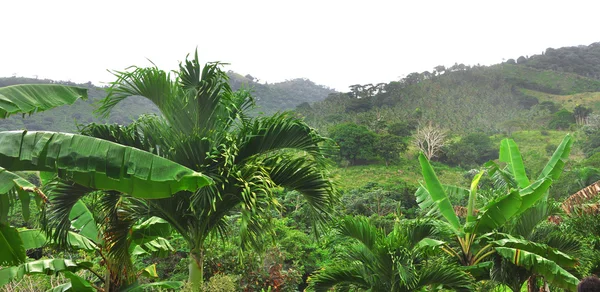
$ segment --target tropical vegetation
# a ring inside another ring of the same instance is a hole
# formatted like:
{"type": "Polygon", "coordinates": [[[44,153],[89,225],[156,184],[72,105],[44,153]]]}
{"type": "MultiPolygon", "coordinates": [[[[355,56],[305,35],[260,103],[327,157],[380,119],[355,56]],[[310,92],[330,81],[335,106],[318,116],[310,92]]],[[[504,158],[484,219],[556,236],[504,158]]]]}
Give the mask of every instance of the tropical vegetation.
{"type": "Polygon", "coordinates": [[[221,63],[199,64],[197,53],[186,58],[175,71],[164,71],[153,65],[112,72],[115,78],[106,88],[42,81],[19,84],[15,78],[0,78],[0,127],[13,130],[0,132],[0,264],[0,286],[3,291],[574,291],[579,279],[600,272],[600,155],[600,120],[595,95],[600,89],[595,66],[563,62],[566,55],[592,59],[596,46],[548,50],[545,55],[520,58],[491,66],[436,66],[432,72],[413,73],[400,80],[381,84],[352,85],[348,93],[334,92],[301,78],[278,84],[261,84],[257,78],[224,71],[221,63]],[[61,118],[58,110],[78,111],[77,125],[61,118]],[[277,94],[286,100],[271,109],[260,108],[260,102],[274,103],[277,94]],[[60,118],[57,128],[45,127],[60,118]]]}

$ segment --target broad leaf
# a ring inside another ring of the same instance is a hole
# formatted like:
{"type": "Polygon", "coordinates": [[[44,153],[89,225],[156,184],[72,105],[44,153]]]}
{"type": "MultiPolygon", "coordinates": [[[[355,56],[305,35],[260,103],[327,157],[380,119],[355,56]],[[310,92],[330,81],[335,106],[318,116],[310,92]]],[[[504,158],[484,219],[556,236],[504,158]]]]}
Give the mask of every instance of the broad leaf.
{"type": "Polygon", "coordinates": [[[150,278],[158,278],[159,276],[156,269],[156,264],[153,264],[144,268],[139,272],[139,276],[150,278]]]}
{"type": "Polygon", "coordinates": [[[38,229],[28,229],[24,230],[19,230],[19,235],[23,243],[24,249],[27,250],[32,249],[39,248],[45,245],[47,242],[46,235],[38,229]]]}
{"type": "Polygon", "coordinates": [[[0,118],[6,118],[12,114],[30,114],[47,110],[60,106],[73,104],[77,99],[87,99],[87,89],[78,87],[54,84],[36,84],[34,85],[15,85],[0,88],[0,118]]]}
{"type": "Polygon", "coordinates": [[[83,268],[89,267],[93,264],[88,262],[77,263],[73,261],[65,259],[47,259],[43,260],[40,260],[24,263],[20,265],[0,269],[0,287],[12,281],[18,280],[22,279],[25,275],[38,274],[52,274],[65,271],[75,272],[83,268]]]}
{"type": "Polygon", "coordinates": [[[56,172],[80,185],[96,189],[114,190],[129,194],[135,197],[154,199],[159,198],[165,198],[180,191],[194,191],[212,182],[210,178],[183,166],[166,159],[144,151],[91,137],[62,133],[44,132],[9,131],[0,133],[0,159],[2,166],[10,170],[27,170],[50,171],[56,172]]]}
{"type": "Polygon", "coordinates": [[[65,271],[64,273],[63,271],[64,276],[70,280],[71,286],[71,291],[84,292],[95,292],[97,291],[88,281],[81,277],[69,271],[65,271]]]}
{"type": "Polygon", "coordinates": [[[179,281],[163,281],[159,282],[155,282],[146,284],[135,284],[120,291],[125,292],[138,292],[149,291],[153,291],[155,290],[151,288],[160,288],[169,289],[177,291],[181,289],[183,287],[184,283],[179,281]]]}
{"type": "MultiPolygon", "coordinates": [[[[22,241],[16,228],[11,227],[0,223],[0,266],[8,266],[17,265],[25,261],[26,255],[25,249],[22,241]]],[[[0,283],[2,283],[2,275],[0,272],[0,283]]]]}
{"type": "Polygon", "coordinates": [[[495,246],[500,247],[512,248],[526,251],[542,256],[547,259],[553,262],[562,267],[574,267],[578,262],[577,260],[562,252],[554,248],[550,247],[546,245],[537,243],[522,239],[515,238],[511,236],[492,242],[495,246]]]}
{"type": "MultiPolygon", "coordinates": [[[[52,242],[49,242],[44,232],[38,229],[26,229],[24,230],[19,230],[19,235],[23,243],[23,247],[27,250],[42,247],[47,244],[52,244],[52,242]]],[[[69,246],[75,249],[81,249],[91,251],[97,250],[96,244],[89,239],[81,235],[71,231],[69,231],[67,237],[69,246]]]]}
{"type": "Polygon", "coordinates": [[[545,280],[555,286],[572,291],[576,291],[579,280],[567,271],[554,262],[542,256],[523,250],[513,248],[501,247],[495,247],[498,254],[507,259],[516,265],[525,267],[536,274],[543,276],[545,280]]]}
{"type": "Polygon", "coordinates": [[[71,221],[71,226],[77,229],[79,234],[96,243],[100,242],[98,229],[92,213],[87,207],[83,201],[78,200],[73,206],[69,214],[69,218],[71,221]]]}
{"type": "Polygon", "coordinates": [[[145,221],[140,224],[133,226],[131,237],[136,241],[140,240],[144,238],[149,238],[153,239],[157,237],[168,237],[171,233],[170,224],[162,218],[156,217],[151,217],[145,221]]]}
{"type": "Polygon", "coordinates": [[[457,216],[454,211],[454,209],[445,192],[443,187],[439,181],[432,167],[426,157],[422,153],[419,155],[419,159],[421,166],[422,172],[427,190],[442,215],[451,225],[455,232],[460,232],[462,228],[461,228],[459,220],[457,216]]]}
{"type": "Polygon", "coordinates": [[[520,153],[518,147],[515,142],[511,139],[505,139],[501,141],[501,144],[499,157],[499,161],[507,163],[510,170],[518,184],[520,188],[526,188],[530,183],[527,177],[521,154],[520,153]]]}
{"type": "Polygon", "coordinates": [[[517,214],[520,214],[531,207],[546,194],[552,183],[552,180],[549,178],[543,178],[522,189],[519,191],[522,201],[521,205],[518,210],[517,214]]]}
{"type": "Polygon", "coordinates": [[[36,193],[37,195],[45,197],[41,191],[34,185],[20,176],[5,169],[0,166],[0,223],[6,223],[8,213],[11,203],[7,195],[12,191],[17,191],[18,196],[22,204],[22,213],[25,220],[27,221],[29,216],[29,206],[30,198],[28,192],[36,193]]]}
{"type": "Polygon", "coordinates": [[[157,253],[161,254],[161,253],[174,251],[174,248],[170,245],[169,241],[161,237],[159,237],[148,241],[144,239],[137,242],[133,241],[129,247],[129,254],[136,256],[139,255],[157,253]]]}
{"type": "Polygon", "coordinates": [[[571,136],[567,134],[563,139],[546,165],[538,178],[538,180],[545,177],[549,177],[556,181],[559,178],[570,153],[571,147],[573,143],[573,140],[571,136]]]}
{"type": "Polygon", "coordinates": [[[480,211],[478,218],[478,222],[474,232],[478,234],[493,230],[501,226],[517,214],[522,203],[521,197],[517,191],[515,191],[491,201],[483,208],[480,211]]]}
{"type": "Polygon", "coordinates": [[[480,171],[473,179],[471,185],[469,195],[467,210],[466,225],[469,226],[474,222],[476,218],[474,215],[474,210],[476,202],[477,191],[479,182],[481,178],[484,173],[484,171],[480,171]]]}

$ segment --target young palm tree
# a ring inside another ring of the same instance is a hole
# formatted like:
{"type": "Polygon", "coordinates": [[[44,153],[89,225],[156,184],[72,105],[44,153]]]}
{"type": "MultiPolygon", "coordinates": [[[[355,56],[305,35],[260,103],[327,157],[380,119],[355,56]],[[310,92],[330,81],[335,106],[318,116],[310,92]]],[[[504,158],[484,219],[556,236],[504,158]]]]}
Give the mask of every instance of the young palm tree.
{"type": "Polygon", "coordinates": [[[429,239],[437,234],[437,230],[432,221],[406,220],[397,223],[393,231],[387,235],[368,222],[365,217],[345,217],[337,229],[341,236],[354,240],[355,244],[351,246],[341,253],[333,265],[327,266],[309,279],[309,290],[320,291],[328,291],[334,287],[347,290],[354,289],[387,292],[416,291],[427,286],[441,287],[458,290],[469,291],[473,280],[471,276],[454,263],[449,263],[440,258],[436,259],[431,255],[436,248],[436,241],[429,239]]]}
{"type": "Polygon", "coordinates": [[[206,248],[205,241],[210,235],[224,235],[228,214],[240,214],[239,225],[243,242],[256,245],[260,236],[268,230],[270,216],[279,206],[272,190],[279,186],[299,191],[309,203],[317,219],[325,219],[337,197],[325,170],[328,140],[320,136],[303,122],[286,114],[255,118],[248,115],[248,111],[254,104],[252,97],[246,90],[232,91],[228,83],[228,77],[220,68],[220,63],[210,63],[201,68],[196,54],[194,60],[187,60],[180,65],[180,70],[172,75],[155,67],[145,68],[136,67],[126,72],[115,72],[117,79],[108,89],[108,94],[98,112],[108,114],[115,105],[129,96],[142,96],[153,102],[161,112],[162,116],[144,116],[128,127],[91,124],[82,130],[82,134],[137,148],[163,157],[206,175],[214,181],[214,185],[203,187],[195,192],[182,191],[169,198],[150,200],[127,198],[135,207],[131,211],[141,217],[154,216],[164,219],[187,241],[190,250],[189,281],[197,288],[203,281],[203,265],[206,248]]]}

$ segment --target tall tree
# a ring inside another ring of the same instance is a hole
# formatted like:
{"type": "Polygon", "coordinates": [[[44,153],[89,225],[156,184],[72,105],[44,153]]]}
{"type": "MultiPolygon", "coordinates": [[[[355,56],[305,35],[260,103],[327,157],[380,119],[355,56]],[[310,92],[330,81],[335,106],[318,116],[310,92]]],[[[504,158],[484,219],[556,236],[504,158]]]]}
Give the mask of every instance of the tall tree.
{"type": "Polygon", "coordinates": [[[320,136],[303,122],[285,113],[266,117],[251,118],[247,112],[255,103],[248,91],[232,91],[227,82],[227,76],[219,63],[210,63],[201,68],[196,54],[194,58],[183,62],[174,76],[155,67],[145,68],[134,67],[131,71],[115,72],[117,79],[108,89],[108,95],[99,109],[100,113],[108,115],[115,105],[129,96],[142,96],[150,100],[160,109],[162,116],[147,116],[140,119],[131,127],[97,125],[93,124],[84,129],[84,134],[140,148],[204,173],[215,181],[214,185],[201,188],[194,192],[178,192],[172,197],[160,200],[136,201],[141,214],[159,217],[168,222],[186,240],[190,251],[189,280],[196,289],[204,279],[203,265],[206,248],[205,241],[210,235],[223,236],[229,214],[239,214],[241,240],[248,245],[259,246],[260,238],[268,229],[271,213],[279,206],[272,189],[277,186],[299,191],[308,202],[317,220],[326,218],[336,198],[334,189],[325,171],[326,164],[327,140],[320,136]]]}

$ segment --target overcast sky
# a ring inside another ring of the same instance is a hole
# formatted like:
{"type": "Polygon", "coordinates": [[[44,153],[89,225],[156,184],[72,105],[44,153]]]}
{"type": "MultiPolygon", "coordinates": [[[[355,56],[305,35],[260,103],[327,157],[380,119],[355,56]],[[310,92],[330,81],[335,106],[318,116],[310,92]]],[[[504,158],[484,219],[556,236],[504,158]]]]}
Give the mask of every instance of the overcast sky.
{"type": "Polygon", "coordinates": [[[202,61],[222,61],[232,64],[225,69],[255,76],[262,81],[274,82],[301,77],[345,92],[349,85],[395,81],[411,72],[429,70],[437,65],[451,65],[456,63],[489,65],[522,55],[538,54],[550,47],[586,45],[600,40],[598,13],[600,6],[593,1],[380,1],[330,1],[324,0],[280,1],[130,1],[126,0],[80,1],[54,1],[0,0],[0,76],[25,76],[101,84],[113,80],[107,69],[121,70],[131,65],[146,66],[149,59],[163,69],[175,69],[178,63],[197,47],[202,61]]]}

